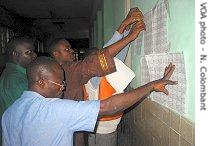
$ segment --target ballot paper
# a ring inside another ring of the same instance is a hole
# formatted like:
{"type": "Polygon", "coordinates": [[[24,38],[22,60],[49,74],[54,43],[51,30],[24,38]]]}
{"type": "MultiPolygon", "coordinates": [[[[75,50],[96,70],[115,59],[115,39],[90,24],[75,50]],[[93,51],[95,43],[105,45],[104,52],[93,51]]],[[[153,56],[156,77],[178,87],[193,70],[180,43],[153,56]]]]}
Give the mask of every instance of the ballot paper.
{"type": "Polygon", "coordinates": [[[172,109],[180,113],[181,114],[186,114],[185,109],[186,104],[185,106],[186,99],[185,101],[186,87],[186,79],[185,66],[184,57],[183,53],[163,53],[159,54],[154,54],[146,55],[141,59],[142,75],[142,81],[146,83],[146,82],[156,80],[162,78],[164,73],[165,67],[169,65],[171,61],[176,67],[174,72],[170,79],[171,80],[178,81],[178,85],[170,85],[166,86],[169,92],[168,96],[163,93],[155,92],[151,93],[150,98],[154,101],[162,105],[172,109]]]}
{"type": "Polygon", "coordinates": [[[147,62],[145,56],[143,56],[142,58],[141,56],[140,64],[141,68],[140,66],[141,70],[140,73],[140,77],[141,85],[143,85],[149,82],[150,82],[150,78],[149,73],[147,62]]]}
{"type": "Polygon", "coordinates": [[[145,14],[144,13],[144,18],[146,26],[146,31],[144,31],[144,54],[146,55],[156,53],[161,53],[168,52],[170,47],[170,43],[167,40],[167,25],[166,27],[167,21],[167,11],[166,6],[163,2],[159,4],[158,4],[151,10],[145,14]]]}
{"type": "Polygon", "coordinates": [[[140,32],[139,37],[138,35],[137,40],[136,38],[132,44],[133,46],[132,52],[133,50],[133,54],[141,56],[139,55],[141,55],[141,51],[143,44],[143,32],[140,32]]]}

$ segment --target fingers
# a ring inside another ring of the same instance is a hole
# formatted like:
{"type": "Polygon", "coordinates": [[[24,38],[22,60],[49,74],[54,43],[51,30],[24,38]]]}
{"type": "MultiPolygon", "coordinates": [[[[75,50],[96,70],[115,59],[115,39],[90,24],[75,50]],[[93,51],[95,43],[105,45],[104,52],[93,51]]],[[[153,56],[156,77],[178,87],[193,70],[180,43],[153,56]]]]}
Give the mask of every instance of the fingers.
{"type": "Polygon", "coordinates": [[[178,81],[165,80],[165,85],[177,85],[178,83],[178,81]]]}
{"type": "MultiPolygon", "coordinates": [[[[176,81],[166,80],[166,84],[165,85],[175,85],[178,84],[178,81],[176,81]]],[[[169,95],[169,92],[165,87],[164,85],[164,88],[164,89],[161,91],[167,95],[169,95]]]]}
{"type": "Polygon", "coordinates": [[[163,89],[165,90],[161,91],[167,95],[169,95],[169,91],[165,88],[163,89]]]}
{"type": "Polygon", "coordinates": [[[143,20],[144,17],[141,11],[136,7],[135,8],[131,8],[126,18],[127,20],[127,18],[131,18],[132,19],[132,23],[135,22],[139,22],[137,21],[143,20]]]}
{"type": "Polygon", "coordinates": [[[137,22],[133,25],[132,29],[138,29],[143,30],[144,29],[145,31],[146,28],[145,23],[142,21],[138,22],[137,22]]]}
{"type": "Polygon", "coordinates": [[[130,41],[132,41],[136,39],[141,31],[144,30],[146,30],[146,27],[144,22],[142,21],[134,23],[132,27],[128,36],[130,39],[130,41]]]}
{"type": "Polygon", "coordinates": [[[143,16],[142,12],[137,8],[139,7],[134,7],[133,9],[132,7],[129,13],[132,15],[130,16],[137,14],[139,14],[141,18],[142,16],[143,18],[143,16]]]}
{"type": "Polygon", "coordinates": [[[165,67],[164,76],[168,74],[169,70],[172,65],[172,63],[169,64],[169,65],[165,67]]]}
{"type": "Polygon", "coordinates": [[[136,17],[131,18],[131,23],[133,23],[141,21],[140,17],[138,16],[134,16],[136,17]]]}
{"type": "Polygon", "coordinates": [[[179,83],[177,81],[165,80],[166,81],[162,81],[154,86],[155,90],[155,91],[160,92],[162,92],[166,94],[167,95],[169,95],[169,91],[165,88],[167,85],[175,85],[179,83]]]}
{"type": "Polygon", "coordinates": [[[165,67],[164,77],[163,78],[167,80],[170,78],[173,73],[175,69],[175,64],[174,66],[171,62],[168,67],[167,65],[166,69],[165,67]]]}
{"type": "Polygon", "coordinates": [[[168,73],[166,74],[165,79],[169,79],[173,73],[175,69],[175,65],[172,65],[169,69],[168,73]]]}

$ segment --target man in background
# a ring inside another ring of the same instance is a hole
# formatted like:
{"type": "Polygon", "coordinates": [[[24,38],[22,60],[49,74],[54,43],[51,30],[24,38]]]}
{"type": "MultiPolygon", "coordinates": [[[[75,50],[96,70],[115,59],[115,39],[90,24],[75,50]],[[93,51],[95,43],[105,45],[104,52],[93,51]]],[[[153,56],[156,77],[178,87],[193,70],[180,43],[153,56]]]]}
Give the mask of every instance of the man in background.
{"type": "Polygon", "coordinates": [[[32,40],[26,37],[16,37],[14,38],[13,38],[7,43],[6,48],[6,53],[8,61],[8,63],[6,63],[6,67],[2,73],[0,79],[0,116],[2,116],[3,112],[17,99],[20,97],[23,92],[23,91],[27,90],[28,86],[28,84],[26,74],[26,68],[30,62],[34,60],[36,57],[36,55],[34,51],[34,46],[32,40]]]}

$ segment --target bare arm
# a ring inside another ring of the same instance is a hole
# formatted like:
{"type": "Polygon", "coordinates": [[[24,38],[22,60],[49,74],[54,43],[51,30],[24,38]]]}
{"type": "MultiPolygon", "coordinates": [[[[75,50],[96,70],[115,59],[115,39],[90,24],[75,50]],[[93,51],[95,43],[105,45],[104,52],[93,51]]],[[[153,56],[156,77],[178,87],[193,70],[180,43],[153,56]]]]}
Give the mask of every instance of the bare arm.
{"type": "Polygon", "coordinates": [[[106,49],[107,49],[112,57],[113,57],[127,45],[138,37],[139,33],[143,30],[145,30],[145,25],[143,21],[143,20],[140,21],[135,23],[132,27],[129,34],[124,38],[117,42],[105,48],[106,49]]]}
{"type": "Polygon", "coordinates": [[[106,100],[101,101],[99,116],[106,115],[111,115],[124,110],[131,106],[140,100],[142,100],[146,98],[150,93],[154,91],[158,92],[162,92],[166,94],[167,95],[169,94],[167,89],[164,87],[167,85],[174,85],[178,82],[169,80],[169,79],[173,72],[175,68],[175,66],[171,64],[166,68],[163,78],[149,83],[136,89],[131,91],[127,93],[124,93],[112,96],[113,97],[109,98],[106,100]]]}
{"type": "Polygon", "coordinates": [[[137,8],[132,8],[128,14],[126,18],[122,23],[117,30],[121,35],[123,33],[125,29],[129,29],[131,26],[132,24],[132,27],[129,34],[125,37],[119,41],[103,49],[107,49],[112,57],[113,57],[117,54],[126,46],[131,42],[136,39],[141,31],[146,29],[145,23],[144,23],[143,19],[143,15],[141,11],[137,8]]]}

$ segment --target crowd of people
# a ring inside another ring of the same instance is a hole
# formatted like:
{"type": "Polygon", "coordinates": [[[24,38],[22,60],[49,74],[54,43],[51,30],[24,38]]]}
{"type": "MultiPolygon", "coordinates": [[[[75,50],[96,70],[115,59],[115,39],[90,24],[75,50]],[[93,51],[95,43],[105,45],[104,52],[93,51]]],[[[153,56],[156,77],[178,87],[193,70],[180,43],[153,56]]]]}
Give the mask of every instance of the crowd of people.
{"type": "Polygon", "coordinates": [[[5,48],[8,60],[9,60],[0,78],[0,113],[2,124],[1,123],[2,142],[4,146],[84,146],[89,144],[89,146],[116,146],[116,130],[125,109],[131,106],[137,102],[142,101],[152,92],[162,92],[168,95],[169,93],[165,87],[168,85],[176,85],[177,81],[171,81],[170,78],[173,73],[175,66],[171,63],[166,67],[162,78],[148,83],[131,91],[123,93],[123,91],[133,79],[123,80],[118,80],[114,77],[119,75],[121,79],[126,78],[127,72],[123,74],[124,70],[128,70],[133,74],[124,64],[125,59],[130,43],[137,38],[140,32],[146,29],[143,16],[141,12],[138,8],[132,8],[117,30],[115,32],[113,36],[103,48],[95,48],[82,60],[78,61],[74,61],[74,53],[70,43],[65,39],[61,38],[53,40],[45,50],[51,55],[49,57],[43,56],[37,57],[33,43],[30,38],[24,37],[20,37],[12,38],[7,44],[5,48]],[[118,87],[112,82],[117,82],[123,86],[118,87]]]}

